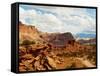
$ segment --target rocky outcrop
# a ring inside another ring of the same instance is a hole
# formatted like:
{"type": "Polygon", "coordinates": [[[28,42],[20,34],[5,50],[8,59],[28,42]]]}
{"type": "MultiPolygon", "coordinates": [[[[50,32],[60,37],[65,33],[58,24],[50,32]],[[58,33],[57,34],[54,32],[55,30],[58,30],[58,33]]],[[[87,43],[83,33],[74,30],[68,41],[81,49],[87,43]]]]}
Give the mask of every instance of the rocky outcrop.
{"type": "Polygon", "coordinates": [[[32,41],[33,40],[41,40],[41,38],[39,36],[39,32],[35,26],[28,25],[22,24],[20,21],[19,26],[19,40],[21,41],[28,40],[32,41]]]}
{"type": "Polygon", "coordinates": [[[19,67],[19,71],[22,71],[20,72],[25,71],[31,71],[44,70],[53,70],[57,69],[57,66],[55,65],[62,63],[61,58],[58,57],[54,54],[51,55],[51,53],[47,51],[43,51],[41,52],[37,54],[39,55],[34,56],[33,53],[27,54],[29,53],[24,54],[19,56],[19,62],[20,60],[19,67]]]}

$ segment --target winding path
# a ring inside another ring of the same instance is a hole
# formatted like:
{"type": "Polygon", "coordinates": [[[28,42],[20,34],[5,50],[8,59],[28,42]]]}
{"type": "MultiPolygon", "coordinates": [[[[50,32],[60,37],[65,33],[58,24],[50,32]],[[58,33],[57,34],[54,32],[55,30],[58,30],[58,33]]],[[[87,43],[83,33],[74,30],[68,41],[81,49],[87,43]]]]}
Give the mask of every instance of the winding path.
{"type": "Polygon", "coordinates": [[[81,61],[86,67],[95,67],[95,65],[94,65],[87,60],[85,60],[82,58],[75,58],[81,61]]]}

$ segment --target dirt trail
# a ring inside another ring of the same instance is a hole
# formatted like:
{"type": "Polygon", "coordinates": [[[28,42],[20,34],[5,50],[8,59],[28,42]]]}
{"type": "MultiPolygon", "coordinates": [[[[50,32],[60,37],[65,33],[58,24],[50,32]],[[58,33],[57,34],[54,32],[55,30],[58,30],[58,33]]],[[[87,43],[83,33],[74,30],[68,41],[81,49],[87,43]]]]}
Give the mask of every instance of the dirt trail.
{"type": "Polygon", "coordinates": [[[76,58],[76,59],[81,61],[86,67],[95,67],[95,65],[94,65],[87,60],[85,60],[82,58],[76,58]]]}

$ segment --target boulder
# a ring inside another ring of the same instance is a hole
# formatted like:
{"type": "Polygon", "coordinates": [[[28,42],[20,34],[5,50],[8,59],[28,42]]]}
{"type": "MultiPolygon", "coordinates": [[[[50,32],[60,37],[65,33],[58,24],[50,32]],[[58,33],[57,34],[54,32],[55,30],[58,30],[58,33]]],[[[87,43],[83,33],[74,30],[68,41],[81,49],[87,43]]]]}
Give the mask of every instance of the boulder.
{"type": "Polygon", "coordinates": [[[56,64],[53,58],[51,58],[48,56],[46,56],[48,63],[52,68],[56,68],[56,64]]]}

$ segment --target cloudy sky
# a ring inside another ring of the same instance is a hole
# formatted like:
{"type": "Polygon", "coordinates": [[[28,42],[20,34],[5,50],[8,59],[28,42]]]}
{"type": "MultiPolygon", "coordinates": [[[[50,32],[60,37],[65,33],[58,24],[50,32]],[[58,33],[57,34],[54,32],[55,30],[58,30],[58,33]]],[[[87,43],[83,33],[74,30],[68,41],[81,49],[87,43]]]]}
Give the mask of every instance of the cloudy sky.
{"type": "Polygon", "coordinates": [[[66,32],[70,32],[74,34],[81,33],[95,34],[96,22],[96,10],[91,8],[80,8],[64,7],[60,7],[44,6],[28,5],[20,5],[19,8],[19,20],[24,24],[36,26],[40,31],[52,33],[53,32],[59,32],[63,33],[66,32]]]}

